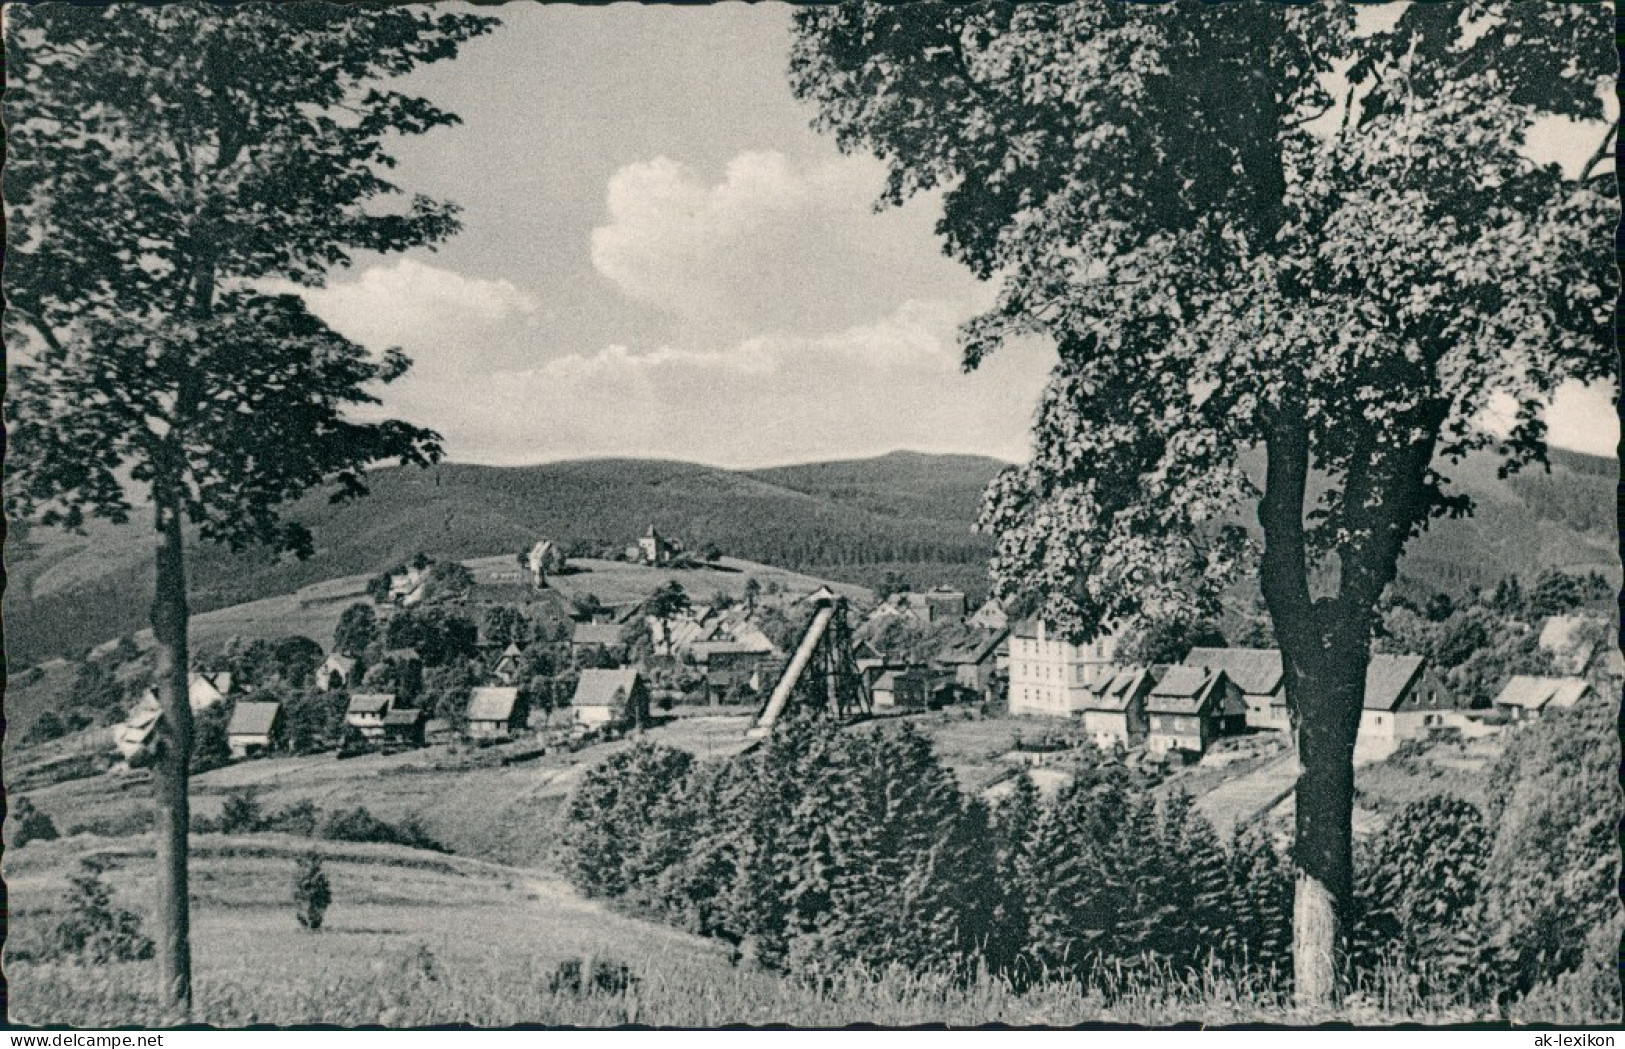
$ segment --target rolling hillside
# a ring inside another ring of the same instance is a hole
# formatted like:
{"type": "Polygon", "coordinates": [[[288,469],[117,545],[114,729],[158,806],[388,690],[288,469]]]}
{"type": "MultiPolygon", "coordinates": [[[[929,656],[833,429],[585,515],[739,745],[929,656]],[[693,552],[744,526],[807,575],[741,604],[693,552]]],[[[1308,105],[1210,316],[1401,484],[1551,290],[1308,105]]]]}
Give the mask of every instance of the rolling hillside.
{"type": "MultiPolygon", "coordinates": [[[[437,557],[462,559],[512,554],[540,536],[601,546],[623,545],[650,523],[694,548],[713,543],[725,554],[842,581],[871,586],[888,570],[899,570],[916,585],[955,584],[980,597],[991,540],[971,531],[984,487],[1001,465],[986,458],[895,453],[872,459],[738,472],[672,461],[590,460],[511,468],[448,464],[427,470],[386,468],[372,474],[373,494],[355,505],[333,506],[314,496],[293,511],[316,535],[317,552],[308,562],[277,563],[260,551],[237,555],[196,545],[191,577],[196,610],[204,611],[280,595],[335,577],[372,574],[423,551],[437,557]]],[[[1557,452],[1552,469],[1499,480],[1489,459],[1469,461],[1449,473],[1479,504],[1473,519],[1440,522],[1409,550],[1402,571],[1417,587],[1458,591],[1514,573],[1531,575],[1544,566],[1615,572],[1614,490],[1617,473],[1613,460],[1557,452]]],[[[5,599],[8,654],[14,667],[77,652],[100,641],[144,628],[151,584],[150,539],[139,510],[134,524],[120,527],[98,525],[84,538],[40,529],[10,537],[6,551],[9,584],[5,599]]]]}

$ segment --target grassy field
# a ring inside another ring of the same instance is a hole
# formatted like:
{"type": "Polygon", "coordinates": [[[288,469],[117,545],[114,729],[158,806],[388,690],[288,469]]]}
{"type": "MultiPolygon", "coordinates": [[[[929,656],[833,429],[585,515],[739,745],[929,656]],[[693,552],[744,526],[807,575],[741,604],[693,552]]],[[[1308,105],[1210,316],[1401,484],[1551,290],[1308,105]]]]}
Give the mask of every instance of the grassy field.
{"type": "MultiPolygon", "coordinates": [[[[1463,1022],[1491,1017],[1472,1003],[1421,999],[1401,983],[1364,989],[1334,1012],[1298,1012],[1276,991],[1212,972],[1128,977],[1099,972],[1087,983],[1055,983],[1020,992],[1001,980],[984,977],[965,983],[899,972],[853,973],[823,990],[730,964],[725,946],[609,911],[533,873],[390,846],[337,844],[271,835],[228,837],[204,835],[196,839],[194,917],[196,1022],[222,1026],[324,1024],[408,1027],[444,1024],[714,1027],[735,1024],[835,1027],[854,1023],[1049,1026],[1096,1022],[1165,1026],[1174,1024],[1463,1022]],[[306,933],[294,921],[290,892],[296,858],[313,847],[323,854],[335,899],[322,932],[306,933]],[[625,989],[579,993],[549,985],[560,964],[574,958],[628,965],[633,982],[625,989]]],[[[161,1026],[177,1021],[154,1005],[152,963],[124,963],[93,968],[26,960],[30,935],[50,922],[67,876],[86,855],[100,858],[119,905],[142,912],[151,884],[152,847],[143,837],[112,843],[86,836],[20,849],[6,856],[14,929],[6,957],[12,1022],[26,1025],[161,1026]]]]}
{"type": "MultiPolygon", "coordinates": [[[[196,777],[194,812],[212,818],[233,789],[254,788],[266,810],[309,799],[325,810],[362,805],[388,821],[414,816],[456,855],[265,834],[239,837],[195,835],[194,879],[198,1021],[227,1027],[257,1023],[413,1026],[448,1023],[696,1026],[784,1023],[805,1026],[948,1024],[1066,1025],[1093,1022],[1144,1024],[1480,1022],[1511,1019],[1480,1003],[1423,998],[1401,977],[1359,991],[1333,1013],[1304,1013],[1262,982],[1215,972],[1129,977],[1114,973],[1022,991],[985,976],[968,984],[900,972],[857,974],[822,990],[730,964],[726,946],[611,911],[580,897],[549,870],[558,808],[584,770],[629,743],[624,741],[503,764],[532,746],[446,747],[339,761],[330,755],[243,762],[196,777]],[[295,925],[290,897],[295,859],[312,847],[325,855],[335,897],[327,929],[312,935],[295,925]],[[627,991],[578,994],[549,988],[559,962],[582,956],[628,964],[637,980],[627,991]]],[[[139,824],[152,805],[145,774],[123,772],[54,785],[30,796],[63,830],[92,817],[99,830],[6,853],[13,935],[7,959],[13,1021],[32,1024],[162,1024],[169,1019],[153,1006],[149,963],[90,968],[29,960],[28,944],[49,926],[70,874],[84,856],[100,856],[119,904],[145,914],[151,890],[152,845],[139,824]]],[[[1014,739],[1037,740],[1044,726],[1031,720],[951,713],[910,716],[970,790],[1010,767],[1014,739]]],[[[743,748],[747,716],[691,713],[650,732],[649,739],[719,758],[743,748]]],[[[1361,770],[1362,789],[1387,794],[1424,777],[1375,765],[1361,770]]],[[[1240,759],[1229,767],[1243,778],[1255,762],[1240,759]]],[[[1426,758],[1458,758],[1448,746],[1426,758]]],[[[1529,1015],[1522,1023],[1563,1018],[1529,1015]]]]}

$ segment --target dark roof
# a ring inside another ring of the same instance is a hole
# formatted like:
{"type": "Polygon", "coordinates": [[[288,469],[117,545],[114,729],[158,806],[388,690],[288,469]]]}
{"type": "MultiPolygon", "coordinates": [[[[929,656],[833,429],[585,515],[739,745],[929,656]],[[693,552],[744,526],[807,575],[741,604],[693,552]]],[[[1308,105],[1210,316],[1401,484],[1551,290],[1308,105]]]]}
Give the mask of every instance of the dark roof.
{"type": "Polygon", "coordinates": [[[1198,647],[1191,650],[1184,661],[1186,665],[1222,670],[1245,693],[1255,695],[1267,695],[1274,692],[1280,686],[1283,674],[1281,655],[1277,650],[1245,648],[1208,648],[1198,647]]]}
{"type": "Polygon", "coordinates": [[[468,721],[507,721],[512,717],[519,690],[514,687],[481,687],[472,690],[466,716],[468,721]]]}
{"type": "Polygon", "coordinates": [[[383,723],[385,727],[408,726],[414,726],[424,719],[425,711],[417,708],[397,708],[389,711],[384,716],[383,723]]]}
{"type": "Polygon", "coordinates": [[[641,676],[637,670],[629,668],[616,669],[588,669],[582,670],[572,703],[573,707],[609,707],[615,704],[617,691],[629,698],[641,676]]]}
{"type": "Polygon", "coordinates": [[[1008,636],[1008,630],[1000,630],[987,637],[979,639],[972,639],[955,645],[938,655],[936,662],[945,665],[978,665],[992,658],[1001,642],[1008,636]]]}
{"type": "Polygon", "coordinates": [[[1199,714],[1204,712],[1215,691],[1227,679],[1223,671],[1210,671],[1204,668],[1176,665],[1169,668],[1149,693],[1145,708],[1151,712],[1173,714],[1199,714]]]}
{"type": "Polygon", "coordinates": [[[347,713],[353,714],[362,713],[372,713],[383,714],[393,703],[395,698],[394,694],[378,693],[355,693],[351,695],[347,709],[347,713]]]}
{"type": "Polygon", "coordinates": [[[1424,662],[1421,656],[1404,655],[1372,654],[1367,670],[1363,706],[1365,710],[1382,711],[1392,711],[1401,703],[1420,675],[1424,662]]]}
{"type": "Polygon", "coordinates": [[[1091,690],[1091,697],[1086,703],[1085,709],[1100,711],[1124,711],[1136,695],[1144,691],[1149,678],[1149,671],[1128,669],[1120,671],[1098,688],[1091,690]]]}
{"type": "Polygon", "coordinates": [[[236,703],[227,728],[227,735],[268,735],[273,731],[280,709],[280,703],[269,701],[249,701],[236,703]]]}

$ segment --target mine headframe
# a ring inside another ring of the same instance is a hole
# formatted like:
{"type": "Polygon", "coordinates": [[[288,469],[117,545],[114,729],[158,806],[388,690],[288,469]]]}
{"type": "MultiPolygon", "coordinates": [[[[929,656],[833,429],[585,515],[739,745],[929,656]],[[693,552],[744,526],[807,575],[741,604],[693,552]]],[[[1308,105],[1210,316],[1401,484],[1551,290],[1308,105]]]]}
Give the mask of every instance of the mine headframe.
{"type": "Polygon", "coordinates": [[[790,711],[799,716],[826,717],[846,721],[870,714],[872,697],[853,657],[852,633],[846,600],[825,587],[805,599],[813,609],[808,625],[788,664],[754,718],[748,734],[763,737],[790,711]]]}

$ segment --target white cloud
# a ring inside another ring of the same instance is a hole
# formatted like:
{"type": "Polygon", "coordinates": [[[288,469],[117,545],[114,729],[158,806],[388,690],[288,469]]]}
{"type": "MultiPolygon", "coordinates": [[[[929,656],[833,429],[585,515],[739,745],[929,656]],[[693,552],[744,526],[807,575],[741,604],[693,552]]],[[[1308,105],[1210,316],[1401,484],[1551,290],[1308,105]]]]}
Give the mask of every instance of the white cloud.
{"type": "Polygon", "coordinates": [[[623,166],[609,179],[606,202],[609,220],[592,231],[591,254],[594,267],[629,297],[706,326],[709,331],[736,335],[785,331],[805,334],[841,330],[883,317],[905,299],[960,298],[974,292],[976,282],[940,254],[926,207],[875,212],[873,205],[882,184],[882,166],[871,158],[844,157],[799,168],[778,152],[743,152],[730,159],[720,181],[708,183],[697,172],[665,157],[623,166]]]}
{"type": "Polygon", "coordinates": [[[1012,348],[969,377],[959,373],[955,330],[966,308],[940,301],[909,301],[881,320],[826,335],[759,334],[716,349],[697,350],[666,346],[640,351],[621,344],[555,358],[532,367],[490,375],[446,376],[429,382],[409,379],[391,394],[395,409],[448,435],[452,457],[505,464],[587,456],[654,456],[738,466],[884,452],[896,448],[944,451],[992,451],[1014,457],[1023,455],[1036,396],[1053,358],[1047,348],[1012,348]]]}
{"type": "Polygon", "coordinates": [[[316,289],[298,289],[316,314],[344,335],[374,350],[404,344],[421,366],[445,364],[449,348],[463,354],[478,347],[468,336],[527,322],[539,311],[537,300],[508,281],[469,277],[406,257],[365,269],[356,279],[316,289]]]}

